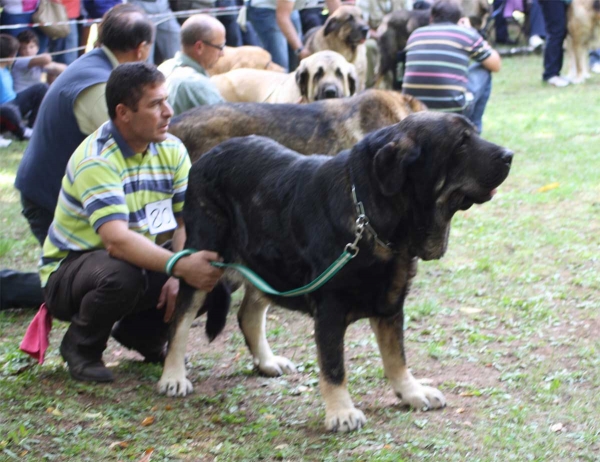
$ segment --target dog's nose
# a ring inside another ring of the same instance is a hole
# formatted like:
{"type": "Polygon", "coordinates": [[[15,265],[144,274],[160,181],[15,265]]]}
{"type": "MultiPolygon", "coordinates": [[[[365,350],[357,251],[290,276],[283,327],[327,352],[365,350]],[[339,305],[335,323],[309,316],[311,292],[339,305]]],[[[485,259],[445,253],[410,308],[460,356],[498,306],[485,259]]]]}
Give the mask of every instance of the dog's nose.
{"type": "Polygon", "coordinates": [[[364,38],[366,38],[369,31],[369,27],[365,26],[362,26],[361,31],[362,34],[364,38]]]}
{"type": "Polygon", "coordinates": [[[337,98],[338,96],[338,92],[336,87],[334,86],[328,86],[326,87],[325,87],[322,94],[324,99],[337,98]]]}
{"type": "Polygon", "coordinates": [[[511,150],[505,149],[501,154],[501,160],[505,163],[510,166],[513,158],[514,154],[511,150]]]}

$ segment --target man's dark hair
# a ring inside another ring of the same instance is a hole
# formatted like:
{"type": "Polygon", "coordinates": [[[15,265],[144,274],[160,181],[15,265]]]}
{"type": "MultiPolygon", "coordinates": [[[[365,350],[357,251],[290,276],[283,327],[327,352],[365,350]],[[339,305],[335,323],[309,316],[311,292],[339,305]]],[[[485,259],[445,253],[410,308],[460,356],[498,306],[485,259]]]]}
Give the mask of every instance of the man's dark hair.
{"type": "Polygon", "coordinates": [[[121,64],[112,71],[107,83],[105,92],[108,111],[111,120],[116,119],[116,108],[118,104],[123,104],[131,109],[135,112],[138,108],[138,104],[143,94],[145,87],[165,83],[165,76],[151,63],[139,62],[121,64]]]}
{"type": "Polygon", "coordinates": [[[139,46],[142,42],[152,43],[154,35],[154,26],[143,10],[139,7],[129,3],[116,5],[106,12],[99,26],[98,42],[112,51],[118,51],[125,52],[133,50],[139,46]]]}
{"type": "Polygon", "coordinates": [[[9,58],[15,56],[17,52],[19,47],[19,43],[17,39],[12,36],[8,34],[0,34],[0,59],[9,58]]]}
{"type": "Polygon", "coordinates": [[[37,34],[35,34],[32,30],[28,29],[19,33],[16,38],[20,44],[28,44],[33,41],[38,47],[39,45],[39,40],[37,34]]]}
{"type": "Polygon", "coordinates": [[[437,0],[432,6],[430,16],[431,14],[431,22],[434,23],[450,22],[454,24],[458,23],[463,14],[460,6],[456,0],[437,0]]]}

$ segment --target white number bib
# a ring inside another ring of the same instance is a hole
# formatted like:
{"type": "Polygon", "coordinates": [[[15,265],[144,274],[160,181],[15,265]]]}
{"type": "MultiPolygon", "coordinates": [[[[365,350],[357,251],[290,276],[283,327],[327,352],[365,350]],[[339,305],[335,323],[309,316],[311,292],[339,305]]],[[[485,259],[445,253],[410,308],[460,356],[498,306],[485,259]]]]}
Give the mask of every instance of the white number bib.
{"type": "Polygon", "coordinates": [[[146,215],[148,222],[150,235],[154,235],[173,230],[177,227],[177,223],[173,213],[171,199],[166,199],[164,200],[150,203],[145,206],[146,215]]]}

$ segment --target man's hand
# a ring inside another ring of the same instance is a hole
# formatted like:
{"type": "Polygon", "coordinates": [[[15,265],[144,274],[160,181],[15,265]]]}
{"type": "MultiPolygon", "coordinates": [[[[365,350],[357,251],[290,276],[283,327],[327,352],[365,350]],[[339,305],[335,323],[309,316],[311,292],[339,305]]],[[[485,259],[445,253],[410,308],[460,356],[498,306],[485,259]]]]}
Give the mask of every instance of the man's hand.
{"type": "Polygon", "coordinates": [[[166,306],[164,317],[164,320],[167,324],[171,319],[175,310],[177,296],[179,291],[179,280],[171,276],[163,286],[157,305],[157,309],[162,309],[166,306]]]}
{"type": "Polygon", "coordinates": [[[298,59],[301,60],[311,55],[310,51],[306,48],[303,48],[301,52],[298,55],[298,59]]]}
{"type": "Polygon", "coordinates": [[[215,267],[209,263],[213,261],[222,261],[222,259],[216,252],[206,251],[199,251],[189,256],[181,258],[175,265],[173,269],[173,275],[179,278],[183,278],[185,282],[197,289],[210,292],[223,274],[223,270],[215,267]]]}

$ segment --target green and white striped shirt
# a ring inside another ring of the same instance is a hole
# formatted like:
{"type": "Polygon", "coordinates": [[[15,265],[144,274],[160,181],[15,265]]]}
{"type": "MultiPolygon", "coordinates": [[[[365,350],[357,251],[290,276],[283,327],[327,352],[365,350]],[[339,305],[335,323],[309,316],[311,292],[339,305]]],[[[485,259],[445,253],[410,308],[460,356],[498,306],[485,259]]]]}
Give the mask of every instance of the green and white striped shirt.
{"type": "Polygon", "coordinates": [[[44,244],[40,268],[42,286],[46,285],[48,278],[58,267],[63,259],[72,251],[81,252],[105,248],[97,232],[101,225],[112,220],[128,221],[129,229],[145,236],[153,241],[156,237],[149,233],[149,226],[145,208],[147,204],[167,199],[172,201],[172,207],[175,217],[182,213],[188,181],[188,174],[191,165],[187,151],[182,142],[171,134],[164,142],[151,143],[145,153],[135,153],[127,144],[112,122],[108,121],[83,141],[68,162],[52,224],[44,244]]]}

